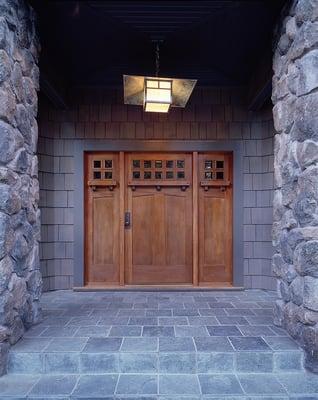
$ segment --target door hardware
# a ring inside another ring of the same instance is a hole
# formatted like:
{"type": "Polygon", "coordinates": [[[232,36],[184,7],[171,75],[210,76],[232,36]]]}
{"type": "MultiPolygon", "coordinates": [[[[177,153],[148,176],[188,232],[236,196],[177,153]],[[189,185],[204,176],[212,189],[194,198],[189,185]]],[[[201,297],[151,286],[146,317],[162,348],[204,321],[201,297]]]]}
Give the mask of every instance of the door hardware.
{"type": "Polygon", "coordinates": [[[124,226],[127,228],[130,227],[131,220],[131,216],[130,212],[125,212],[124,222],[124,226]]]}

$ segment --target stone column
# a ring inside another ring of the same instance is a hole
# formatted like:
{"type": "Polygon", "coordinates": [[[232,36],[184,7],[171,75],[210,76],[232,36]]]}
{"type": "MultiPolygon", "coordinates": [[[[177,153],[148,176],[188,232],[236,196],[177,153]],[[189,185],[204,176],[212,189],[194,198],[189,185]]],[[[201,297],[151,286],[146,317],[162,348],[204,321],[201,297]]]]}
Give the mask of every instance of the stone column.
{"type": "Polygon", "coordinates": [[[273,242],[275,249],[273,260],[273,269],[278,279],[278,291],[279,299],[276,304],[275,316],[277,324],[284,326],[293,337],[299,340],[306,350],[306,364],[309,369],[318,372],[318,0],[299,0],[293,2],[280,27],[273,63],[274,74],[272,99],[274,104],[273,113],[276,132],[275,141],[275,181],[273,242]]]}
{"type": "Polygon", "coordinates": [[[37,91],[39,87],[39,70],[37,64],[38,60],[39,44],[36,32],[35,17],[33,10],[25,0],[0,0],[0,375],[6,372],[6,363],[9,346],[19,340],[26,329],[39,320],[40,316],[39,301],[42,283],[39,264],[40,213],[38,208],[39,190],[36,153],[38,132],[36,119],[37,111],[37,91]]]}

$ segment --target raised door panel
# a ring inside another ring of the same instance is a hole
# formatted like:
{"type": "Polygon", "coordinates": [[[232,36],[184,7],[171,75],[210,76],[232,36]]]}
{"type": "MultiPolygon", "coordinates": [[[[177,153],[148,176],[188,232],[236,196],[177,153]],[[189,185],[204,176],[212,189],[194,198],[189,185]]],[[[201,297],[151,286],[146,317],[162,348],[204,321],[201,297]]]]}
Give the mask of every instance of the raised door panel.
{"type": "Polygon", "coordinates": [[[118,284],[119,280],[119,213],[118,160],[118,155],[114,153],[95,153],[86,155],[86,166],[85,221],[86,226],[85,233],[85,244],[86,248],[85,257],[85,283],[88,285],[107,285],[118,284]]]}

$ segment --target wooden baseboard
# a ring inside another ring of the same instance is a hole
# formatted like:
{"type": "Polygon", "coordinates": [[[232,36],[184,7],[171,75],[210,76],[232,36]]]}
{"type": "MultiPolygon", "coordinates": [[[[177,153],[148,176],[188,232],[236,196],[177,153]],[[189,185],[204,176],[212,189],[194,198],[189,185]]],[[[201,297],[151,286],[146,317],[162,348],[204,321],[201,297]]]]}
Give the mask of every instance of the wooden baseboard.
{"type": "Polygon", "coordinates": [[[73,291],[93,292],[94,291],[241,291],[246,289],[240,286],[235,286],[219,282],[221,283],[215,283],[212,285],[207,286],[201,285],[202,286],[184,285],[128,285],[122,286],[116,285],[112,286],[100,285],[89,285],[81,287],[74,287],[73,291]]]}

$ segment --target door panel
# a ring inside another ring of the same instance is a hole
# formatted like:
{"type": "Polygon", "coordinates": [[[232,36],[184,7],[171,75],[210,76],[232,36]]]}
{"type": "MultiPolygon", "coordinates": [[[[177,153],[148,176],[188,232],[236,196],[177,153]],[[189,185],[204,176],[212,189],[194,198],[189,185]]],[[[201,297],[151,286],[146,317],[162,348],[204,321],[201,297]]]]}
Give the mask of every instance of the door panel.
{"type": "Polygon", "coordinates": [[[219,153],[199,154],[199,172],[200,176],[199,181],[199,282],[204,284],[215,283],[232,283],[232,162],[231,155],[219,153]]]}
{"type": "Polygon", "coordinates": [[[90,153],[86,154],[85,171],[86,188],[85,193],[85,202],[86,206],[85,215],[86,228],[85,233],[85,280],[87,285],[110,284],[118,284],[119,280],[119,199],[118,176],[119,165],[118,164],[118,155],[114,153],[90,153]]]}
{"type": "Polygon", "coordinates": [[[192,280],[192,189],[191,185],[192,179],[191,154],[148,154],[127,154],[127,208],[131,215],[131,225],[126,231],[126,280],[128,284],[190,284],[192,280]]]}

